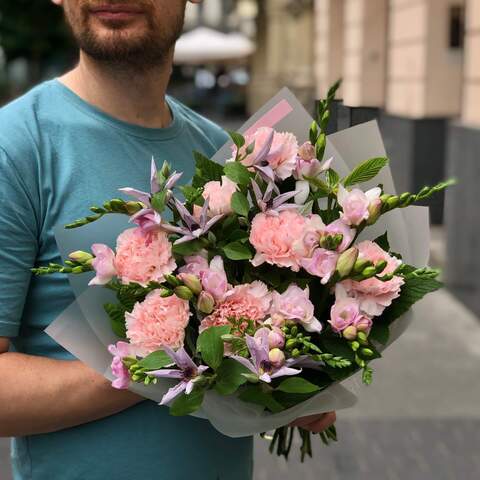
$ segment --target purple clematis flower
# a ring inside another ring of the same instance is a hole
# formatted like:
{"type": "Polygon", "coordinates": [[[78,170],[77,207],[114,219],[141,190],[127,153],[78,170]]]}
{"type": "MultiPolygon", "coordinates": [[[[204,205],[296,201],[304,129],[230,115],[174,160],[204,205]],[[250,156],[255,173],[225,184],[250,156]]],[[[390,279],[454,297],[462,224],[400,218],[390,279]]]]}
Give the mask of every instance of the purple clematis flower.
{"type": "Polygon", "coordinates": [[[133,197],[144,204],[146,208],[144,208],[132,216],[131,215],[130,221],[136,224],[146,233],[150,232],[154,229],[162,225],[162,216],[152,208],[151,202],[154,195],[159,192],[162,188],[168,192],[168,196],[172,195],[171,190],[183,174],[175,172],[167,178],[163,185],[159,185],[157,178],[157,168],[153,157],[152,156],[151,166],[150,193],[128,187],[118,189],[123,193],[133,197]]]}
{"type": "Polygon", "coordinates": [[[234,359],[250,370],[253,373],[258,376],[259,379],[267,383],[270,383],[272,379],[283,376],[287,376],[299,374],[301,370],[291,368],[287,366],[276,368],[269,359],[269,348],[268,331],[266,328],[264,331],[260,332],[256,338],[246,335],[246,343],[251,356],[251,360],[245,358],[241,356],[235,355],[230,357],[234,359]]]}
{"type": "Polygon", "coordinates": [[[208,369],[208,366],[203,365],[197,366],[182,346],[177,351],[165,346],[163,349],[176,365],[178,369],[164,369],[148,372],[149,375],[152,375],[158,378],[168,378],[177,379],[181,380],[178,384],[168,390],[161,400],[160,405],[165,405],[184,392],[187,394],[191,393],[194,387],[194,379],[202,375],[202,373],[208,369]]]}
{"type": "Polygon", "coordinates": [[[268,214],[277,215],[283,210],[292,209],[299,209],[298,205],[294,203],[286,203],[295,196],[299,192],[293,191],[284,193],[272,198],[272,194],[276,189],[274,182],[268,182],[265,192],[263,195],[260,188],[255,179],[251,181],[256,202],[261,211],[268,214]]]}
{"type": "Polygon", "coordinates": [[[179,244],[196,239],[208,232],[210,228],[224,216],[223,214],[217,215],[209,219],[207,215],[209,202],[208,197],[204,202],[199,218],[194,217],[187,209],[184,204],[174,197],[172,201],[180,216],[185,226],[181,227],[169,224],[163,224],[162,228],[170,232],[182,235],[182,237],[176,240],[173,244],[179,244]]]}

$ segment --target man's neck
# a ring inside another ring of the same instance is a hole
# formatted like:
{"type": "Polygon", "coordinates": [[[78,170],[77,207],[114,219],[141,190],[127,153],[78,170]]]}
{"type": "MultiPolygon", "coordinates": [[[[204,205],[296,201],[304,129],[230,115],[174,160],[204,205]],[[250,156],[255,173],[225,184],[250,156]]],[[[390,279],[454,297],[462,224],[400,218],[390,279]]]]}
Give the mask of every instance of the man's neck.
{"type": "Polygon", "coordinates": [[[71,71],[59,78],[61,82],[83,99],[111,116],[123,121],[141,126],[152,128],[162,128],[168,126],[172,120],[170,111],[165,101],[165,94],[171,72],[171,58],[162,65],[145,71],[117,68],[96,61],[81,52],[79,64],[71,71]]]}

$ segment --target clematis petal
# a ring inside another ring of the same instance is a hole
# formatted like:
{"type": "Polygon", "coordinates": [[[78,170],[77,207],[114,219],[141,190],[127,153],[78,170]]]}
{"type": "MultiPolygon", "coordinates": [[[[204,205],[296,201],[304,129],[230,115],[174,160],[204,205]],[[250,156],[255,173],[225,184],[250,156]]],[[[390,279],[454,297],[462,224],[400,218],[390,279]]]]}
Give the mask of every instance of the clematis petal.
{"type": "Polygon", "coordinates": [[[186,388],[187,382],[182,381],[175,386],[169,389],[165,395],[162,398],[160,405],[165,405],[172,401],[175,398],[184,392],[186,388]]]}

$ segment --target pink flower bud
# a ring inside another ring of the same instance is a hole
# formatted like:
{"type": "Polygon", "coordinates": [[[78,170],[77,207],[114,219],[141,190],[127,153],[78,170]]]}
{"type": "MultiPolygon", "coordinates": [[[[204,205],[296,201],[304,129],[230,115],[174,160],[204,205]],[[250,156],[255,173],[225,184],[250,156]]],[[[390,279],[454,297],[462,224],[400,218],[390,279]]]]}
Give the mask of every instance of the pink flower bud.
{"type": "Polygon", "coordinates": [[[285,356],[283,351],[278,348],[275,348],[269,351],[269,360],[272,364],[274,367],[278,368],[282,366],[285,362],[285,356]]]}
{"type": "Polygon", "coordinates": [[[215,301],[212,295],[206,291],[202,291],[199,295],[197,305],[198,310],[203,313],[208,314],[212,313],[213,310],[215,305],[215,301]]]}
{"type": "Polygon", "coordinates": [[[269,348],[273,349],[274,348],[281,348],[284,346],[285,342],[285,338],[283,333],[280,329],[280,328],[274,326],[268,335],[269,347],[269,348]]]}
{"type": "Polygon", "coordinates": [[[369,317],[365,316],[360,316],[354,323],[354,325],[357,329],[360,332],[364,332],[368,334],[370,330],[372,325],[372,321],[369,317]]]}

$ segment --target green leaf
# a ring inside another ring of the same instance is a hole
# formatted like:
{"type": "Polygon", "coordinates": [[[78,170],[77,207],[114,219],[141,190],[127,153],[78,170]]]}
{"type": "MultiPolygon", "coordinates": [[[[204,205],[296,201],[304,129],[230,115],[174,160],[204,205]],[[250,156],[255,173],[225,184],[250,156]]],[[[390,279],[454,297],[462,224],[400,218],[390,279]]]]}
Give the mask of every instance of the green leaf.
{"type": "MultiPolygon", "coordinates": [[[[302,402],[312,397],[316,392],[307,394],[298,394],[288,393],[276,390],[272,394],[275,400],[281,404],[285,409],[290,408],[297,405],[302,402]]],[[[330,380],[329,385],[333,382],[330,380]]]]}
{"type": "Polygon", "coordinates": [[[223,166],[209,159],[209,158],[197,151],[193,152],[196,164],[197,173],[206,181],[220,181],[223,174],[224,173],[223,166]]]}
{"type": "Polygon", "coordinates": [[[230,242],[237,241],[243,241],[249,238],[249,233],[246,231],[241,229],[237,229],[232,232],[228,235],[228,239],[230,242]]]}
{"type": "Polygon", "coordinates": [[[224,350],[224,343],[221,336],[230,333],[231,326],[221,326],[219,327],[211,327],[202,332],[199,336],[197,342],[197,350],[201,353],[203,361],[214,370],[218,369],[223,360],[224,350]]]}
{"type": "Polygon", "coordinates": [[[203,248],[203,243],[199,240],[195,239],[188,242],[180,243],[182,244],[173,245],[172,249],[174,254],[182,256],[186,256],[191,255],[199,251],[203,248]]]}
{"type": "Polygon", "coordinates": [[[153,352],[138,362],[141,367],[151,371],[152,370],[158,370],[164,368],[173,364],[174,363],[170,357],[162,350],[158,350],[153,352]]]}
{"type": "Polygon", "coordinates": [[[156,212],[161,213],[164,211],[166,204],[167,196],[168,192],[169,191],[165,190],[164,191],[158,192],[153,195],[151,202],[151,204],[153,208],[156,212]]]}
{"type": "Polygon", "coordinates": [[[336,186],[339,182],[340,178],[337,172],[331,168],[327,170],[326,175],[326,179],[328,184],[330,188],[331,189],[336,186]]]}
{"type": "Polygon", "coordinates": [[[391,306],[384,313],[381,318],[389,324],[403,315],[417,302],[423,298],[427,294],[442,288],[443,284],[433,278],[412,277],[405,279],[405,283],[401,288],[401,292],[399,297],[393,301],[391,306]]]}
{"type": "Polygon", "coordinates": [[[360,183],[366,182],[372,179],[379,173],[381,169],[388,165],[388,158],[384,157],[376,157],[368,160],[360,164],[346,177],[342,181],[343,185],[346,187],[354,185],[360,183]]]}
{"type": "Polygon", "coordinates": [[[366,385],[370,385],[372,382],[373,370],[371,367],[367,366],[365,367],[364,368],[362,374],[362,380],[366,385]]]}
{"type": "Polygon", "coordinates": [[[245,143],[245,138],[240,133],[233,131],[227,131],[233,142],[238,148],[241,148],[245,143]]]}
{"type": "Polygon", "coordinates": [[[306,176],[308,177],[304,177],[316,191],[315,190],[314,198],[317,199],[324,197],[327,197],[331,192],[331,190],[327,184],[322,180],[318,178],[314,177],[310,177],[306,176]]]}
{"type": "Polygon", "coordinates": [[[224,172],[227,177],[231,180],[239,185],[244,186],[249,186],[252,175],[244,165],[238,162],[227,162],[224,167],[224,172]]]}
{"type": "Polygon", "coordinates": [[[243,193],[239,192],[235,192],[232,196],[231,202],[231,206],[234,212],[241,216],[248,217],[249,209],[250,211],[250,206],[249,202],[247,198],[243,193]]]}
{"type": "Polygon", "coordinates": [[[291,377],[282,381],[276,390],[282,391],[288,393],[311,393],[320,390],[320,387],[300,377],[291,377]]]}
{"type": "Polygon", "coordinates": [[[202,193],[202,189],[200,188],[196,188],[190,185],[186,185],[179,187],[179,188],[181,192],[182,192],[187,203],[191,204],[195,203],[197,199],[201,197],[202,193]]]}
{"type": "Polygon", "coordinates": [[[244,389],[239,396],[240,400],[247,402],[257,404],[269,409],[273,413],[277,413],[285,409],[279,402],[274,399],[271,393],[267,393],[263,391],[261,385],[254,385],[244,389]]]}
{"type": "Polygon", "coordinates": [[[323,348],[322,350],[327,353],[332,353],[333,355],[348,359],[353,362],[355,358],[354,352],[350,348],[346,340],[341,337],[335,336],[325,336],[322,340],[323,348]]]}
{"type": "Polygon", "coordinates": [[[226,245],[223,250],[227,258],[234,261],[247,260],[253,258],[252,252],[248,246],[244,244],[239,241],[235,241],[226,245]]]}
{"type": "Polygon", "coordinates": [[[372,328],[369,335],[369,339],[376,341],[384,345],[388,342],[389,336],[389,327],[387,323],[378,318],[378,319],[374,320],[372,328]]]}
{"type": "Polygon", "coordinates": [[[242,385],[248,380],[241,374],[245,373],[249,373],[249,370],[237,361],[232,359],[227,358],[222,361],[220,366],[217,370],[217,380],[214,388],[220,395],[231,395],[242,385]]]}
{"type": "Polygon", "coordinates": [[[104,305],[104,309],[108,315],[110,319],[110,323],[112,330],[118,337],[126,339],[125,313],[126,312],[125,308],[121,305],[117,304],[112,304],[108,303],[104,305]]]}
{"type": "Polygon", "coordinates": [[[175,416],[183,416],[188,415],[195,412],[201,407],[205,393],[204,390],[194,390],[189,394],[183,394],[176,399],[172,404],[169,411],[170,415],[175,416]]]}
{"type": "Polygon", "coordinates": [[[384,234],[378,237],[374,240],[375,243],[381,247],[384,251],[389,252],[390,250],[390,246],[388,238],[388,234],[387,230],[384,234]]]}

